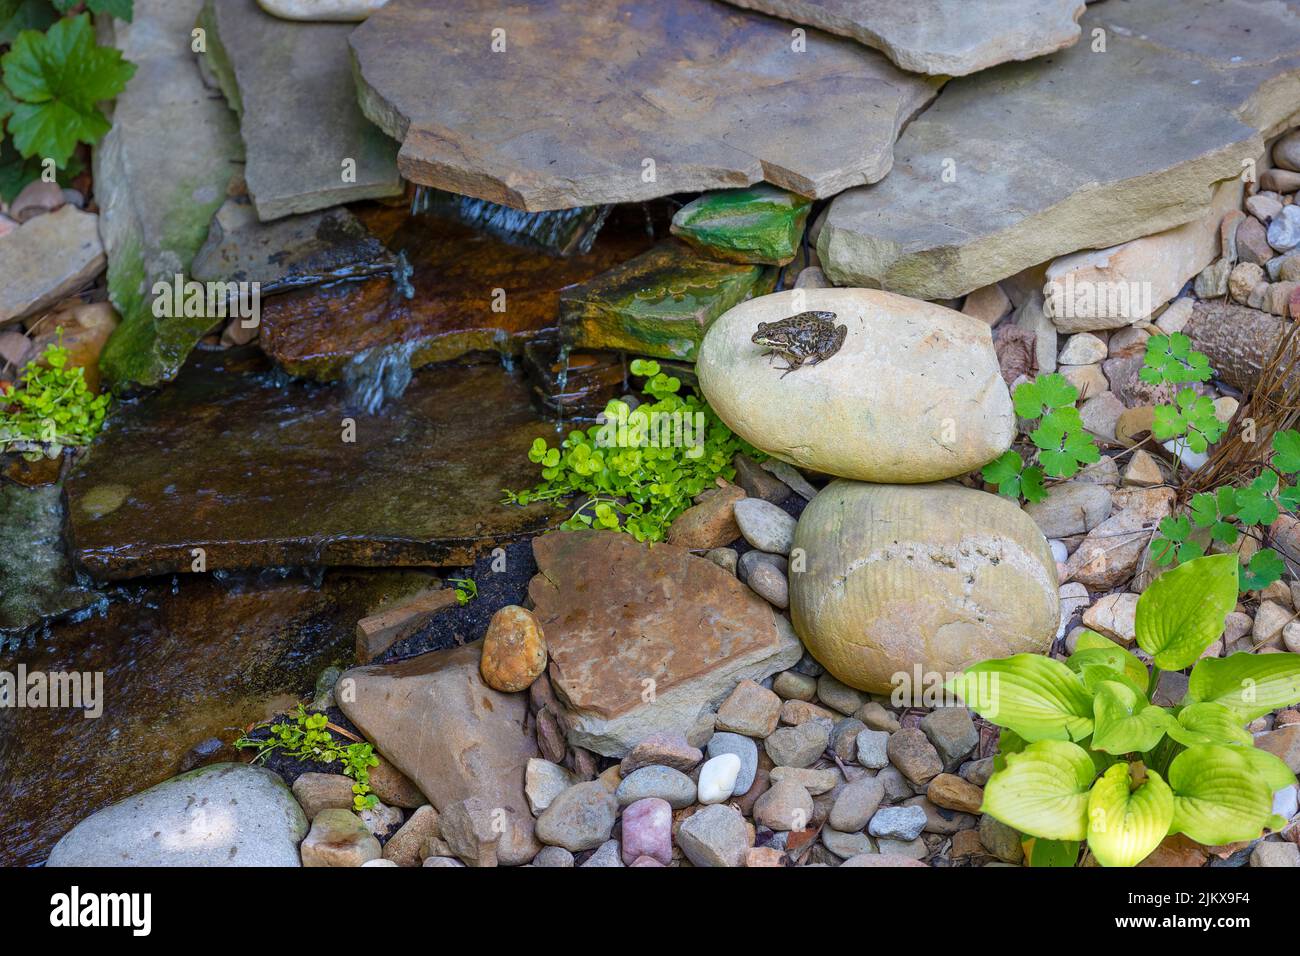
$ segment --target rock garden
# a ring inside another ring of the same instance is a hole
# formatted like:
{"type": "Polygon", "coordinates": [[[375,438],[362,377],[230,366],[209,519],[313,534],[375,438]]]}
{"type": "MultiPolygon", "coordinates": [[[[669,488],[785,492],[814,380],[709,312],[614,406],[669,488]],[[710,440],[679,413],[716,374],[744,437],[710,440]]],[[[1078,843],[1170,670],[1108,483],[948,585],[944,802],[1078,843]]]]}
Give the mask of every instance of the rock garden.
{"type": "Polygon", "coordinates": [[[543,867],[1299,867],[1300,857],[1300,3],[1295,0],[787,0],[83,0],[0,0],[0,807],[0,863],[10,866],[543,867]]]}

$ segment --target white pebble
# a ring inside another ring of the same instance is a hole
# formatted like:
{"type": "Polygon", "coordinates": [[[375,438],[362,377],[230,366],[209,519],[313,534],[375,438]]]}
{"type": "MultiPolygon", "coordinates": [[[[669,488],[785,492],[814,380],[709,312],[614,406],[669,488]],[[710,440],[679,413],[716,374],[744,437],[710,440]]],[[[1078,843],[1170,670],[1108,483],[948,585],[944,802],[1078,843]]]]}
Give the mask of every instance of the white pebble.
{"type": "Polygon", "coordinates": [[[1068,549],[1064,542],[1058,539],[1049,539],[1049,545],[1055,560],[1059,563],[1064,563],[1068,561],[1069,555],[1068,549]]]}
{"type": "Polygon", "coordinates": [[[697,801],[702,804],[713,804],[720,803],[731,797],[742,765],[740,757],[731,753],[724,753],[710,759],[703,764],[700,771],[697,790],[697,801]]]}

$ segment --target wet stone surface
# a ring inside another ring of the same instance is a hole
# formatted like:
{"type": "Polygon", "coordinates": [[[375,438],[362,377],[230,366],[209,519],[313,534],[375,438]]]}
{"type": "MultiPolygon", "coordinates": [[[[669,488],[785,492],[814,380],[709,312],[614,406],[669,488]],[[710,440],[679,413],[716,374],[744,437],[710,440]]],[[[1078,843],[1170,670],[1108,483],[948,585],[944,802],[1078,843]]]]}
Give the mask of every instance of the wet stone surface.
{"type": "Polygon", "coordinates": [[[30,627],[44,617],[62,614],[88,606],[99,596],[76,582],[63,549],[61,534],[63,511],[60,488],[54,485],[26,488],[0,480],[0,636],[30,627]]]}
{"type": "Polygon", "coordinates": [[[41,861],[58,838],[85,816],[184,770],[180,763],[192,746],[215,736],[229,745],[247,725],[294,706],[296,699],[310,692],[316,676],[325,665],[350,661],[355,621],[381,605],[427,586],[428,575],[418,571],[349,571],[326,572],[318,589],[301,573],[278,572],[233,576],[222,583],[209,576],[149,582],[122,594],[101,613],[53,626],[0,653],[0,669],[14,674],[21,664],[28,672],[102,672],[102,715],[90,720],[71,708],[0,708],[0,798],[7,810],[0,817],[0,865],[30,865],[41,861]]]}
{"type": "Polygon", "coordinates": [[[493,364],[434,368],[417,375],[402,398],[371,416],[347,403],[343,389],[300,384],[279,385],[256,351],[198,354],[174,386],[147,401],[120,409],[65,484],[69,513],[68,545],[74,561],[99,579],[194,571],[195,548],[203,548],[207,570],[307,565],[396,566],[464,563],[486,546],[540,531],[560,514],[544,504],[525,508],[501,503],[503,489],[532,487],[538,472],[526,455],[533,438],[553,435],[552,426],[534,413],[522,377],[493,364]]]}
{"type": "Polygon", "coordinates": [[[650,244],[643,228],[605,228],[589,254],[558,258],[476,232],[472,227],[431,215],[414,217],[396,229],[386,241],[391,250],[403,252],[412,268],[409,291],[388,277],[292,292],[263,304],[261,346],[274,360],[292,374],[324,381],[341,378],[348,362],[376,348],[403,346],[410,351],[411,367],[453,359],[473,350],[490,350],[516,355],[526,341],[556,328],[561,288],[590,279],[636,255],[650,244]]]}

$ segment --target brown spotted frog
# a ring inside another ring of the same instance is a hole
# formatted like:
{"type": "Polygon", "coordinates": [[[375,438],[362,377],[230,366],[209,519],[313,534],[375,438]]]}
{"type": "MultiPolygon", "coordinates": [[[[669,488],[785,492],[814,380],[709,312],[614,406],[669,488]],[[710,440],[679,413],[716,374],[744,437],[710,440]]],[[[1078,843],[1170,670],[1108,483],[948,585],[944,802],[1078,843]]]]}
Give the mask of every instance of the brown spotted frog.
{"type": "Polygon", "coordinates": [[[844,344],[848,330],[846,325],[835,326],[836,313],[827,311],[806,311],[784,319],[770,323],[760,322],[750,341],[767,348],[763,355],[780,355],[787,363],[781,378],[806,364],[815,365],[836,354],[844,344]]]}

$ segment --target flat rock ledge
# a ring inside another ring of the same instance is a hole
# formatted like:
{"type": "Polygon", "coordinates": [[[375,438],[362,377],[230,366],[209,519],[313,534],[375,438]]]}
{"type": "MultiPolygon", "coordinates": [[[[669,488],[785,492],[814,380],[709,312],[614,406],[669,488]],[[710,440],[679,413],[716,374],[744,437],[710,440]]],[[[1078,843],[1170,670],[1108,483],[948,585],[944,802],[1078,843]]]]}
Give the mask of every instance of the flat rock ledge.
{"type": "Polygon", "coordinates": [[[902,125],[933,97],[942,80],[903,73],[882,55],[849,40],[818,34],[795,53],[788,23],[699,0],[543,0],[505,8],[492,0],[467,0],[453,9],[419,0],[393,0],[350,34],[361,107],[370,119],[402,144],[397,161],[404,178],[530,211],[645,200],[681,192],[744,186],[764,180],[807,197],[825,197],[884,177],[892,163],[892,146],[902,125]]]}

